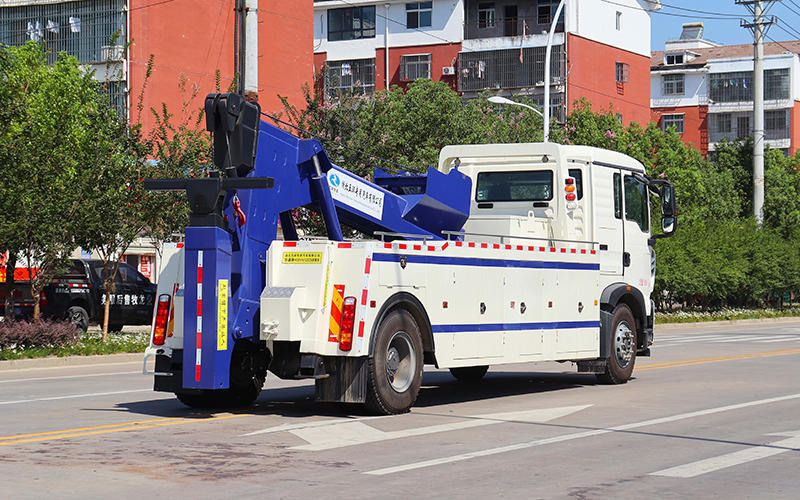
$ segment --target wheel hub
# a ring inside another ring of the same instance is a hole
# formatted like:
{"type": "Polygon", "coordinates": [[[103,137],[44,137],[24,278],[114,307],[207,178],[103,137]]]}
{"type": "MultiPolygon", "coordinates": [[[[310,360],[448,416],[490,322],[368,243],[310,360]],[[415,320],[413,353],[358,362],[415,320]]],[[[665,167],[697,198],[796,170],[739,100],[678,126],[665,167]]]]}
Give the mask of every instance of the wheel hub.
{"type": "Polygon", "coordinates": [[[615,333],[615,350],[618,362],[620,367],[623,368],[627,367],[633,356],[633,351],[635,348],[633,331],[625,321],[621,321],[617,326],[615,333]]]}
{"type": "Polygon", "coordinates": [[[386,351],[385,371],[387,379],[392,388],[399,393],[403,392],[411,386],[416,368],[416,363],[414,351],[411,340],[406,332],[399,331],[391,338],[386,351]]]}

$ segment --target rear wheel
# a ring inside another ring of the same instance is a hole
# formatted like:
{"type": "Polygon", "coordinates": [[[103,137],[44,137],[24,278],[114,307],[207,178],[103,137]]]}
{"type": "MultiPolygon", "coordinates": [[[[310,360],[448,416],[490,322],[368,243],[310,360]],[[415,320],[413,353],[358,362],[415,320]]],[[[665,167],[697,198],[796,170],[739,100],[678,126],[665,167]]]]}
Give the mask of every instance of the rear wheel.
{"type": "Polygon", "coordinates": [[[185,405],[196,408],[237,408],[249,406],[257,399],[264,385],[269,364],[269,353],[265,349],[254,346],[249,346],[243,342],[238,342],[234,348],[231,361],[229,385],[229,389],[206,390],[201,394],[176,394],[177,398],[185,405]]]}
{"type": "Polygon", "coordinates": [[[632,313],[627,305],[621,304],[615,308],[612,323],[612,351],[607,360],[605,372],[597,375],[600,381],[607,384],[624,384],[629,380],[635,364],[637,345],[635,321],[632,313]]]}
{"type": "Polygon", "coordinates": [[[67,311],[67,321],[77,328],[82,333],[87,331],[89,323],[89,314],[82,306],[70,306],[67,311]]]}
{"type": "Polygon", "coordinates": [[[487,366],[476,366],[474,367],[467,367],[451,368],[450,372],[457,380],[464,381],[477,381],[483,378],[487,372],[489,367],[487,366]]]}
{"type": "Polygon", "coordinates": [[[423,353],[421,337],[418,325],[410,313],[403,309],[395,309],[386,315],[376,332],[374,355],[369,360],[369,377],[365,405],[370,412],[381,414],[397,414],[407,412],[416,400],[421,384],[423,368],[423,353]]]}

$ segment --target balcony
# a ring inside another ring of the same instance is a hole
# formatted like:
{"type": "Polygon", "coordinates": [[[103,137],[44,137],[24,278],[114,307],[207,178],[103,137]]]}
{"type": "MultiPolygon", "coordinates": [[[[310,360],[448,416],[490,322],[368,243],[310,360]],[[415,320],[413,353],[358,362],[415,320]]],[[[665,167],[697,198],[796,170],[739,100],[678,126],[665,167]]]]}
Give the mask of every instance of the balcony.
{"type": "MultiPolygon", "coordinates": [[[[475,20],[468,20],[464,21],[464,39],[469,40],[505,37],[527,36],[544,32],[549,31],[552,21],[552,16],[533,16],[529,17],[516,17],[498,18],[475,20]]],[[[564,23],[562,19],[556,26],[556,32],[564,32],[564,23]]]]}
{"type": "MultiPolygon", "coordinates": [[[[524,47],[521,52],[519,47],[512,49],[490,50],[477,52],[463,51],[459,53],[458,68],[458,91],[463,92],[477,92],[488,89],[506,90],[532,88],[544,85],[545,52],[547,48],[543,47],[524,47]]],[[[563,82],[565,56],[563,45],[552,46],[551,65],[551,84],[557,84],[563,82]]]]}

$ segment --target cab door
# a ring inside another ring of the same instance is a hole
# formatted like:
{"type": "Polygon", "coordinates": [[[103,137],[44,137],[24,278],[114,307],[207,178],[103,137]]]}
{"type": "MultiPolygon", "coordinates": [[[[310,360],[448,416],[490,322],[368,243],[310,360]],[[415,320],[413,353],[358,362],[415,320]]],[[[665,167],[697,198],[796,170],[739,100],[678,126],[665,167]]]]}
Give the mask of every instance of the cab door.
{"type": "Polygon", "coordinates": [[[622,276],[624,271],[623,262],[623,256],[625,249],[625,227],[623,217],[623,191],[622,182],[623,174],[621,169],[611,167],[595,165],[592,171],[593,180],[596,233],[594,240],[599,242],[600,274],[608,276],[622,276]]]}
{"type": "Polygon", "coordinates": [[[651,285],[650,281],[651,273],[651,255],[648,241],[650,233],[649,193],[646,184],[631,174],[626,172],[623,176],[624,210],[624,229],[625,233],[623,257],[623,272],[626,282],[637,287],[647,287],[651,285]]]}

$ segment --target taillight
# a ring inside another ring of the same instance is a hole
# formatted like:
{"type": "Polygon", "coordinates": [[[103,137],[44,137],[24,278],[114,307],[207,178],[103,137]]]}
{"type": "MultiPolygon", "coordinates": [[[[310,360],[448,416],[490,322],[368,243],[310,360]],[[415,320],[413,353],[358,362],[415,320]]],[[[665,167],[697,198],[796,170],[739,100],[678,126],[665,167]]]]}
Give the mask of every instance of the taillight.
{"type": "Polygon", "coordinates": [[[40,297],[40,306],[48,306],[49,303],[45,294],[43,292],[40,297]]]}
{"type": "Polygon", "coordinates": [[[340,350],[345,351],[350,351],[352,348],[352,342],[355,319],[356,297],[346,297],[343,302],[343,306],[339,345],[340,350]]]}
{"type": "Polygon", "coordinates": [[[163,294],[159,296],[154,328],[153,335],[153,345],[162,345],[165,343],[168,318],[169,314],[170,298],[169,294],[163,294]]]}

